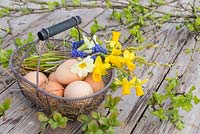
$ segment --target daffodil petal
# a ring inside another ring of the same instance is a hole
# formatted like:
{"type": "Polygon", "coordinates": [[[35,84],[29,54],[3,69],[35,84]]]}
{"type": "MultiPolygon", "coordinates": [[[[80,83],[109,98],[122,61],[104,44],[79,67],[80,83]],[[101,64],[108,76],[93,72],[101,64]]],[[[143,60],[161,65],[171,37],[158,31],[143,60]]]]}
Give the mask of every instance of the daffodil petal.
{"type": "Polygon", "coordinates": [[[130,86],[128,81],[125,77],[122,82],[122,94],[125,95],[129,95],[130,93],[130,86]]]}
{"type": "Polygon", "coordinates": [[[141,85],[142,85],[147,82],[148,82],[149,79],[145,79],[141,81],[141,85]]]}
{"type": "Polygon", "coordinates": [[[136,86],[136,94],[137,96],[141,96],[144,95],[144,92],[141,86],[136,86]]]}
{"type": "Polygon", "coordinates": [[[131,71],[135,70],[136,66],[136,65],[130,62],[128,62],[127,65],[129,70],[131,71]]]}
{"type": "Polygon", "coordinates": [[[118,42],[120,36],[120,32],[113,31],[112,33],[113,35],[112,41],[118,42]]]}

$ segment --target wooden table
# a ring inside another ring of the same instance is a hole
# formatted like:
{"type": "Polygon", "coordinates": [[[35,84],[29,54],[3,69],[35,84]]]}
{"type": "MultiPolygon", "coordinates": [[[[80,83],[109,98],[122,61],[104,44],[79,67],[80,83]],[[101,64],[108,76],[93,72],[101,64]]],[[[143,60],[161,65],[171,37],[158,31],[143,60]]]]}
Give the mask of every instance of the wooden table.
{"type": "MultiPolygon", "coordinates": [[[[129,96],[125,96],[119,105],[120,112],[119,119],[123,122],[122,126],[115,129],[116,134],[177,134],[200,134],[200,111],[199,113],[200,105],[195,106],[189,113],[182,112],[186,126],[182,131],[177,130],[169,121],[159,122],[157,118],[149,114],[147,103],[149,98],[154,91],[163,92],[166,85],[165,78],[174,77],[177,73],[181,76],[180,80],[180,84],[178,88],[181,91],[188,91],[191,86],[195,85],[198,89],[194,91],[195,95],[200,96],[200,60],[200,52],[196,50],[200,47],[200,43],[194,40],[194,35],[183,29],[176,31],[175,26],[171,25],[165,25],[159,33],[152,37],[151,33],[147,34],[148,41],[144,43],[152,42],[158,44],[157,48],[143,50],[140,54],[145,56],[150,61],[155,61],[161,63],[166,63],[173,64],[172,68],[162,66],[154,67],[149,67],[145,66],[136,70],[136,74],[141,78],[149,78],[149,82],[144,86],[145,94],[143,97],[136,97],[134,92],[129,96]],[[192,53],[185,53],[186,48],[194,50],[192,53]]],[[[40,133],[40,125],[36,115],[37,111],[22,94],[14,79],[2,69],[0,71],[0,103],[7,97],[11,96],[13,99],[11,109],[6,112],[7,119],[4,121],[0,118],[0,134],[35,134],[40,133]]],[[[25,37],[29,32],[33,32],[34,36],[41,28],[54,24],[63,20],[71,15],[80,15],[83,19],[83,23],[80,25],[87,31],[92,23],[93,18],[96,17],[100,24],[107,25],[109,28],[105,31],[98,34],[108,34],[113,29],[112,26],[116,24],[116,23],[107,19],[112,11],[97,8],[95,9],[79,9],[72,11],[65,11],[61,10],[50,13],[31,15],[17,18],[13,18],[10,22],[12,27],[12,31],[15,37],[25,37]]],[[[70,122],[65,129],[58,129],[54,130],[48,129],[45,133],[52,134],[63,134],[61,133],[70,134],[81,133],[81,124],[77,122],[70,122]]],[[[8,36],[1,47],[5,48],[13,48],[12,38],[8,36]]],[[[6,19],[0,19],[0,25],[7,27],[6,19]]],[[[126,30],[121,30],[123,37],[128,36],[126,30]]],[[[120,94],[120,90],[116,94],[120,94]]],[[[63,33],[67,35],[67,32],[63,33]]]]}

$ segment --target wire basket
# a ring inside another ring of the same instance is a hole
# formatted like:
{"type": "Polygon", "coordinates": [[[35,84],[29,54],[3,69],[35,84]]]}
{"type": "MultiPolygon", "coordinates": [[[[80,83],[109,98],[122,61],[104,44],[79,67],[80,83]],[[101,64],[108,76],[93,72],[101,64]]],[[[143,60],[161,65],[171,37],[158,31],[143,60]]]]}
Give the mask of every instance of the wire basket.
{"type": "MultiPolygon", "coordinates": [[[[39,71],[40,59],[38,60],[37,67],[37,84],[32,83],[26,79],[25,80],[24,74],[25,74],[31,70],[25,69],[22,66],[22,64],[25,59],[30,56],[30,51],[35,51],[37,56],[38,55],[41,59],[42,54],[46,53],[50,49],[47,49],[49,43],[53,44],[54,48],[53,52],[54,51],[60,52],[67,59],[71,57],[71,47],[69,46],[64,46],[62,45],[63,41],[67,41],[62,39],[58,40],[54,39],[49,39],[49,37],[58,33],[62,30],[55,32],[55,25],[54,27],[54,31],[52,35],[51,29],[52,27],[49,28],[48,34],[47,37],[42,36],[38,35],[40,40],[37,40],[33,42],[20,47],[14,51],[14,52],[11,57],[10,62],[10,67],[12,71],[16,77],[19,85],[24,96],[26,96],[35,106],[39,108],[43,111],[48,114],[51,114],[52,111],[57,111],[71,119],[75,119],[81,114],[87,114],[94,110],[96,110],[100,104],[101,104],[105,97],[108,91],[110,85],[113,80],[114,74],[114,70],[108,70],[108,74],[102,78],[105,84],[105,87],[97,92],[91,95],[83,97],[77,98],[68,98],[57,96],[46,91],[42,89],[38,86],[38,75],[39,71]],[[44,41],[39,41],[41,40],[46,40],[44,41]]],[[[70,23],[72,23],[73,19],[74,23],[67,27],[65,30],[77,25],[80,24],[75,17],[72,17],[70,21],[70,19],[66,22],[72,21],[70,23]]],[[[61,24],[56,24],[57,28],[61,24]]],[[[45,74],[48,75],[48,73],[45,74]]]]}

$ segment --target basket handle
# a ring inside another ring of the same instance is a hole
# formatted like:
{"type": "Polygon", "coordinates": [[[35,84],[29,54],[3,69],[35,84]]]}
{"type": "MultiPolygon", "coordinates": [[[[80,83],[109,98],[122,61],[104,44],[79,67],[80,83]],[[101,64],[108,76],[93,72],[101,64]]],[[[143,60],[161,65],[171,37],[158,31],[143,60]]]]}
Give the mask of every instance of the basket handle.
{"type": "Polygon", "coordinates": [[[75,17],[71,17],[71,18],[59,23],[47,28],[42,28],[42,30],[38,32],[38,38],[41,40],[46,40],[50,37],[54,36],[55,35],[71,28],[80,24],[82,21],[80,16],[73,16],[75,17]]]}

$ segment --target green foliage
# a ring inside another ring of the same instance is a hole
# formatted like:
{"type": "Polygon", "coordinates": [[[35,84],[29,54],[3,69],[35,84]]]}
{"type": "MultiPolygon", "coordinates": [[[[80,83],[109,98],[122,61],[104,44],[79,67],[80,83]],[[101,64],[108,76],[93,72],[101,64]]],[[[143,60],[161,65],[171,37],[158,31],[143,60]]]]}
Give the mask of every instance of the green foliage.
{"type": "Polygon", "coordinates": [[[3,16],[8,16],[10,13],[10,9],[8,8],[0,8],[0,18],[5,17],[3,16]]]}
{"type": "MultiPolygon", "coordinates": [[[[74,28],[71,28],[69,33],[70,37],[71,37],[75,40],[79,40],[79,34],[77,29],[73,27],[74,28]]],[[[83,34],[81,32],[80,30],[80,34],[83,34]]]]}
{"type": "Polygon", "coordinates": [[[81,1],[79,0],[72,0],[72,3],[76,5],[80,4],[81,1]]]}
{"type": "Polygon", "coordinates": [[[97,112],[92,112],[91,115],[88,115],[82,114],[78,117],[78,121],[82,123],[83,123],[82,129],[84,133],[89,134],[114,134],[114,127],[120,126],[121,124],[121,123],[117,118],[118,116],[118,112],[117,107],[116,107],[120,100],[120,97],[112,97],[111,95],[107,95],[105,101],[104,106],[106,109],[107,107],[109,111],[107,115],[102,115],[101,113],[97,112]]]}
{"type": "Polygon", "coordinates": [[[49,10],[54,10],[55,9],[60,5],[58,1],[55,1],[51,2],[53,1],[48,1],[47,3],[49,10]]]}
{"type": "Polygon", "coordinates": [[[65,128],[69,119],[67,117],[63,117],[59,112],[54,112],[52,116],[48,117],[48,116],[41,112],[38,112],[38,119],[41,123],[41,129],[43,130],[45,129],[47,125],[51,125],[49,126],[53,129],[59,128],[57,127],[64,128],[65,128]]]}
{"type": "Polygon", "coordinates": [[[93,112],[92,111],[91,116],[85,115],[83,114],[78,117],[78,122],[79,120],[82,124],[83,122],[82,130],[87,134],[114,134],[114,130],[113,127],[116,127],[121,125],[120,121],[117,119],[118,113],[116,112],[111,113],[107,116],[102,115],[98,112],[93,112]]]}
{"type": "Polygon", "coordinates": [[[198,104],[200,101],[200,99],[196,96],[194,96],[192,92],[196,89],[195,88],[193,85],[190,89],[188,93],[178,93],[177,90],[175,90],[179,84],[178,78],[177,77],[175,78],[170,78],[166,79],[167,81],[168,82],[166,87],[165,88],[165,93],[163,94],[156,92],[154,92],[149,101],[149,106],[151,106],[151,114],[157,117],[161,120],[165,120],[169,119],[176,127],[176,128],[180,130],[184,128],[184,123],[182,119],[183,118],[179,113],[179,109],[189,112],[193,107],[192,101],[194,104],[198,104]],[[164,105],[167,101],[168,106],[164,106],[164,105]]]}
{"type": "Polygon", "coordinates": [[[13,51],[14,50],[9,49],[9,50],[0,49],[0,65],[4,68],[8,68],[10,57],[13,51]]]}
{"type": "Polygon", "coordinates": [[[0,103],[0,117],[3,116],[5,116],[5,112],[10,108],[11,104],[11,98],[7,98],[2,102],[4,103],[0,103]]]}
{"type": "Polygon", "coordinates": [[[163,5],[165,2],[165,0],[149,0],[150,4],[155,5],[163,5]]]}
{"type": "Polygon", "coordinates": [[[103,26],[100,25],[96,19],[93,24],[92,26],[91,24],[90,30],[92,35],[94,35],[96,32],[104,29],[103,26]]]}
{"type": "Polygon", "coordinates": [[[16,38],[15,41],[15,43],[18,47],[29,43],[33,42],[35,38],[31,32],[29,32],[28,35],[27,39],[16,38]]]}
{"type": "Polygon", "coordinates": [[[3,39],[0,35],[0,46],[3,42],[3,39]]]}
{"type": "Polygon", "coordinates": [[[107,95],[105,100],[104,107],[107,108],[112,112],[116,112],[117,110],[117,105],[121,99],[119,96],[113,97],[111,96],[113,95],[107,95]]]}
{"type": "Polygon", "coordinates": [[[193,51],[191,50],[193,49],[187,48],[185,50],[184,48],[184,53],[189,54],[193,51]]]}
{"type": "Polygon", "coordinates": [[[122,13],[114,10],[112,13],[111,19],[112,18],[113,18],[120,22],[123,20],[121,20],[122,18],[122,13]]]}
{"type": "Polygon", "coordinates": [[[107,9],[108,8],[111,8],[112,7],[112,3],[111,0],[105,0],[106,4],[107,9]]]}
{"type": "Polygon", "coordinates": [[[32,10],[28,8],[26,8],[20,11],[24,14],[28,14],[32,13],[32,10]]]}

